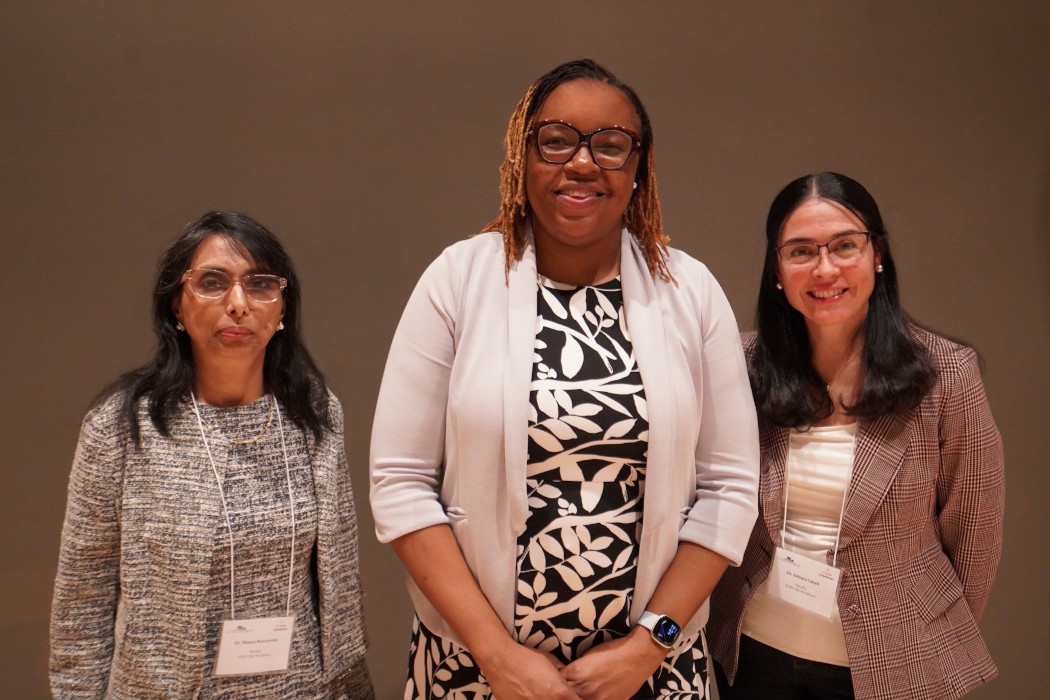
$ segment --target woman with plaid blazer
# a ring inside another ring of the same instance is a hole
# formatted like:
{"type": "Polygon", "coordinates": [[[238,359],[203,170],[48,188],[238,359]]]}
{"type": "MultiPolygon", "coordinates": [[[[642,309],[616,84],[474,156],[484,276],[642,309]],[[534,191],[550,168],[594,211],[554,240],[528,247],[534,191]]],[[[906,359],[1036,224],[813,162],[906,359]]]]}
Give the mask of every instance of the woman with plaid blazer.
{"type": "Polygon", "coordinates": [[[958,698],[998,675],[977,626],[989,596],[1001,553],[1004,492],[1004,462],[1001,441],[985,396],[975,351],[913,324],[900,307],[894,265],[876,201],[859,183],[837,173],[821,173],[792,181],[774,200],[767,221],[767,251],[754,332],[744,338],[761,431],[760,514],[740,567],[728,569],[712,596],[708,635],[723,700],[742,698],[958,698]]]}

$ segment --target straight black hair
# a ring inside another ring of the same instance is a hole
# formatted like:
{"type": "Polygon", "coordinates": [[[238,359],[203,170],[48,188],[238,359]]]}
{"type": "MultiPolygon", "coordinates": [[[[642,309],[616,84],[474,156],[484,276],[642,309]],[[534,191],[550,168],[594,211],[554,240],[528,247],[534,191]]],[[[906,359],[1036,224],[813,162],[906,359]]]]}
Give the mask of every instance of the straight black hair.
{"type": "Polygon", "coordinates": [[[146,364],[120,376],[108,385],[92,403],[96,406],[115,394],[123,394],[123,411],[135,443],[139,444],[138,402],[146,396],[151,421],[161,435],[170,436],[169,425],[181,402],[189,396],[194,378],[194,361],[189,337],[176,329],[173,303],[182,288],[182,279],[200,245],[212,235],[222,235],[251,260],[259,272],[285,277],[283,330],[275,333],[268,343],[264,360],[264,385],[281,403],[290,420],[319,439],[325,430],[334,430],[330,420],[325,380],[306,349],[300,334],[300,285],[289,256],[275,235],[261,224],[245,214],[237,212],[210,212],[187,225],[181,234],[164,252],[158,262],[153,293],[153,330],[158,342],[154,355],[146,364]]]}
{"type": "Polygon", "coordinates": [[[812,350],[804,317],[789,304],[784,294],[776,288],[779,262],[776,249],[784,222],[804,201],[823,199],[840,204],[859,218],[867,228],[874,250],[881,255],[882,272],[875,275],[875,282],[863,328],[863,385],[855,404],[845,407],[850,415],[866,418],[907,411],[916,406],[932,386],[935,375],[924,348],[915,341],[910,328],[915,323],[900,306],[896,269],[889,245],[888,234],[874,197],[859,183],[846,176],[829,171],[797,178],[780,191],[773,201],[766,220],[766,253],[755,316],[757,340],[749,365],[752,387],[759,415],[782,427],[805,428],[832,414],[834,406],[825,384],[811,363],[812,350]]]}

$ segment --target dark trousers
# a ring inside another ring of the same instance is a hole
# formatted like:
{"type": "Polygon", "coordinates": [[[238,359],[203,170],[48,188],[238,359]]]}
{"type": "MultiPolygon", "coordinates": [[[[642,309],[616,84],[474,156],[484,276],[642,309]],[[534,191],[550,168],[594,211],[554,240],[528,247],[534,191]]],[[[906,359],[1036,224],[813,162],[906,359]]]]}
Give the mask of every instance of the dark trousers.
{"type": "Polygon", "coordinates": [[[742,635],[738,668],[733,686],[729,686],[722,668],[715,662],[714,667],[720,700],[853,700],[854,695],[850,671],[847,667],[806,660],[788,654],[742,635]]]}

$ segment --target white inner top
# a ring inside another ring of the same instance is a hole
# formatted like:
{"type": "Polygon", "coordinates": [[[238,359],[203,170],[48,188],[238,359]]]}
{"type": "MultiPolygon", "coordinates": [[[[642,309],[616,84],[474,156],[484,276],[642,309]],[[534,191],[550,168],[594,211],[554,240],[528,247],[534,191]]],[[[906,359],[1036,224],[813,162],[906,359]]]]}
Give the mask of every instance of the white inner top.
{"type": "MultiPolygon", "coordinates": [[[[782,540],[784,549],[830,564],[837,554],[835,550],[841,526],[841,514],[852,472],[857,423],[813,428],[805,432],[791,430],[786,464],[787,472],[786,515],[782,540]]],[[[797,657],[842,666],[849,665],[837,604],[830,620],[768,595],[768,578],[758,588],[746,608],[741,632],[762,643],[797,657]]]]}

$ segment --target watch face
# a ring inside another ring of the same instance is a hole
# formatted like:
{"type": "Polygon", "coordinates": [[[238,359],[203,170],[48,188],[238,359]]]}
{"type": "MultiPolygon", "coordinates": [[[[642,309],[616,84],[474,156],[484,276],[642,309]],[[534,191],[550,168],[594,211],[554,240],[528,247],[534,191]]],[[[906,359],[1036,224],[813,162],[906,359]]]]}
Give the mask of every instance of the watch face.
{"type": "Polygon", "coordinates": [[[663,615],[655,624],[652,630],[653,636],[662,644],[669,647],[673,645],[679,636],[681,628],[672,618],[663,615]]]}

